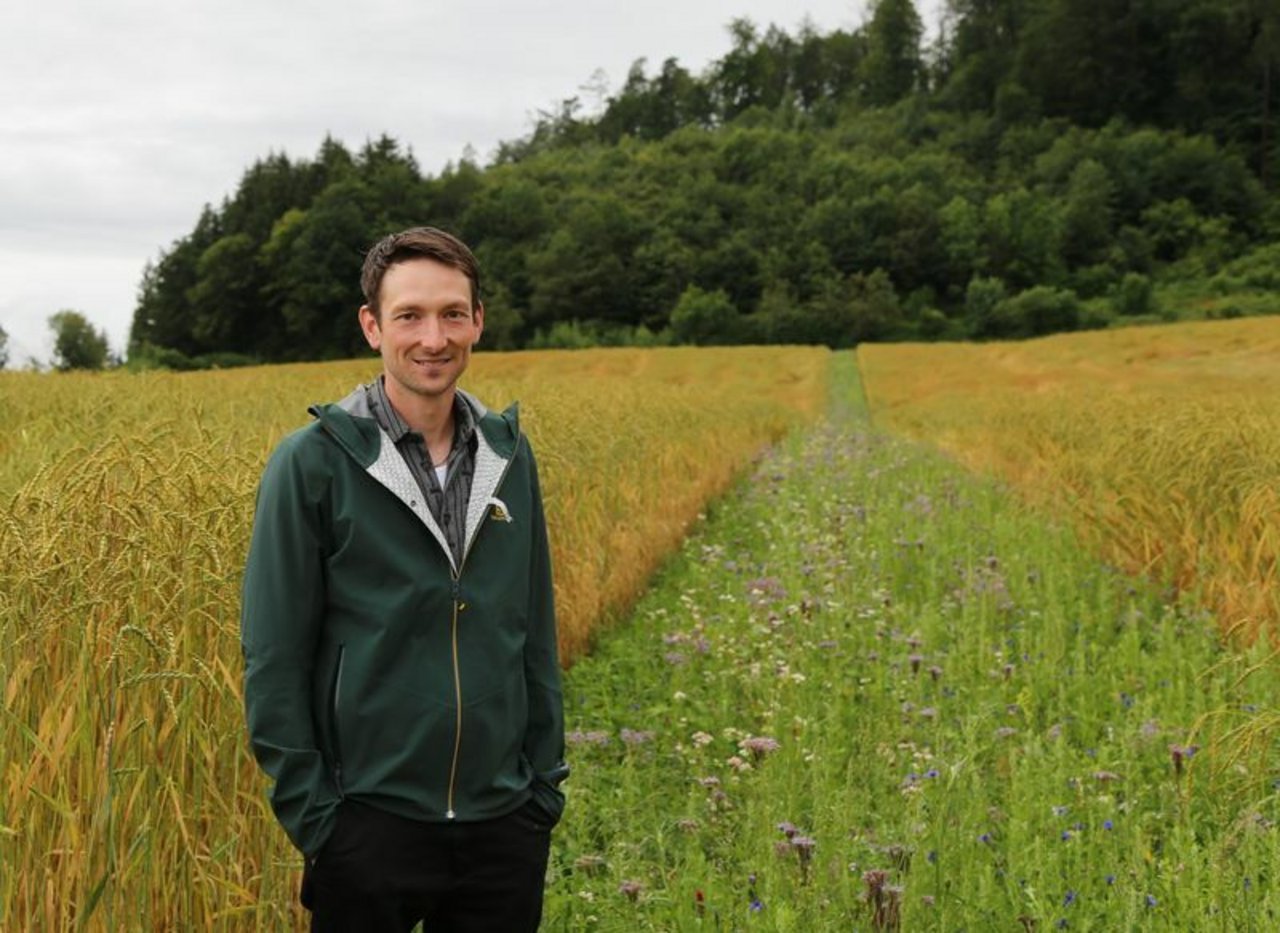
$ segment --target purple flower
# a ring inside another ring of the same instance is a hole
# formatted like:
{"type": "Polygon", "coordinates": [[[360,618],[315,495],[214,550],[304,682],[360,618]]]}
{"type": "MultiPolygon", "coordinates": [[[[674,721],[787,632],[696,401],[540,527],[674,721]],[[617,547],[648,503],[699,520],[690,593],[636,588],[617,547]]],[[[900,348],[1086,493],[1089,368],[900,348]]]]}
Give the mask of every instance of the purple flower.
{"type": "Polygon", "coordinates": [[[619,891],[634,903],[638,898],[643,889],[643,885],[640,882],[632,880],[624,880],[619,886],[619,891]]]}
{"type": "Polygon", "coordinates": [[[1064,896],[1063,905],[1065,907],[1070,907],[1075,901],[1077,896],[1076,891],[1068,890],[1064,896]]]}
{"type": "Polygon", "coordinates": [[[606,860],[603,856],[597,855],[584,855],[577,858],[574,862],[575,868],[589,874],[592,874],[604,868],[606,864],[606,860]]]}
{"type": "Polygon", "coordinates": [[[609,734],[603,731],[585,731],[575,730],[566,734],[565,739],[567,744],[574,745],[590,745],[603,746],[609,744],[610,740],[609,734]]]}
{"type": "Polygon", "coordinates": [[[775,577],[761,577],[747,582],[747,591],[752,600],[758,604],[783,601],[786,596],[786,590],[782,583],[775,577]]]}
{"type": "Polygon", "coordinates": [[[1102,823],[1104,830],[1109,831],[1113,829],[1113,820],[1107,819],[1102,823]]]}
{"type": "Polygon", "coordinates": [[[1145,903],[1146,907],[1150,908],[1154,908],[1158,903],[1157,899],[1149,893],[1145,895],[1145,903]]]}
{"type": "Polygon", "coordinates": [[[754,736],[743,739],[738,746],[744,752],[749,752],[755,760],[759,760],[769,753],[778,750],[780,746],[776,739],[769,736],[754,736]]]}
{"type": "Polygon", "coordinates": [[[816,841],[812,837],[801,835],[796,835],[790,838],[791,846],[801,853],[802,858],[807,858],[807,856],[816,845],[816,841]]]}
{"type": "Polygon", "coordinates": [[[620,738],[624,744],[631,746],[637,746],[650,742],[654,737],[654,732],[650,731],[633,730],[628,728],[624,728],[620,730],[620,738]]]}
{"type": "Polygon", "coordinates": [[[1176,775],[1181,776],[1183,772],[1184,762],[1190,759],[1198,750],[1198,746],[1183,746],[1171,743],[1168,747],[1173,763],[1176,775]]]}

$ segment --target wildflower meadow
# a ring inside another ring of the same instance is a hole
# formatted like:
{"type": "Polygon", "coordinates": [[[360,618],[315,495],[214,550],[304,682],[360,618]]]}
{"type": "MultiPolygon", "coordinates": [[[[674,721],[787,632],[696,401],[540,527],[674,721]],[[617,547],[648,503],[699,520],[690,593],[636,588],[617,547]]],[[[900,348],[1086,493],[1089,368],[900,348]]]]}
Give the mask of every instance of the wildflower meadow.
{"type": "Polygon", "coordinates": [[[625,626],[614,628],[568,674],[570,753],[569,809],[554,841],[546,930],[1267,930],[1280,924],[1278,801],[1280,774],[1266,751],[1237,740],[1239,723],[1276,704],[1276,685],[1255,672],[1266,650],[1228,651],[1205,613],[1104,564],[1066,530],[933,452],[868,430],[850,359],[834,375],[834,413],[820,430],[794,435],[767,455],[735,493],[714,505],[625,626]]]}

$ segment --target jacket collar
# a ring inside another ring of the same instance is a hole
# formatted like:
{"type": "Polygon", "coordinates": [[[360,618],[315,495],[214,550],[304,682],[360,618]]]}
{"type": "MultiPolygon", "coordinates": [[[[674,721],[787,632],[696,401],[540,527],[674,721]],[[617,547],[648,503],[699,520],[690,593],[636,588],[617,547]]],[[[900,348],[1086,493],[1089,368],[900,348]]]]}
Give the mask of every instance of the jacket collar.
{"type": "MultiPolygon", "coordinates": [[[[459,572],[445,537],[426,505],[416,482],[390,436],[382,430],[369,409],[365,387],[361,386],[336,404],[312,406],[309,410],[328,434],[372,477],[405,504],[426,527],[441,546],[455,573],[459,572]]],[[[475,470],[467,512],[464,558],[482,525],[519,444],[518,405],[514,403],[501,414],[493,414],[473,396],[458,389],[458,396],[470,407],[478,428],[475,470]]]]}
{"type": "MultiPolygon", "coordinates": [[[[381,432],[369,406],[365,389],[362,384],[337,403],[311,406],[308,410],[362,467],[366,468],[377,459],[381,451],[381,432]]],[[[477,428],[496,454],[503,459],[510,459],[514,454],[519,436],[519,405],[514,403],[501,413],[493,413],[478,398],[458,388],[457,395],[470,409],[477,428]]]]}

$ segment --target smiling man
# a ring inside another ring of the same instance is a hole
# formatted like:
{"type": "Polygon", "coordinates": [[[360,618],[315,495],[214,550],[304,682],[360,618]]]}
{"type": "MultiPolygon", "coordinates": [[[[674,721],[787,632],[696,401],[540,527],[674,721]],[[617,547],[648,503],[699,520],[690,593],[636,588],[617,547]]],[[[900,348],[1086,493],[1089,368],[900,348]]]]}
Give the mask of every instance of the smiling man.
{"type": "Polygon", "coordinates": [[[312,424],[286,437],[269,459],[261,482],[244,581],[241,624],[247,718],[255,757],[275,782],[270,801],[282,826],[305,859],[301,901],[312,913],[312,930],[410,931],[420,920],[433,931],[524,931],[538,928],[551,831],[565,804],[557,785],[567,774],[549,554],[536,466],[514,406],[499,415],[456,387],[485,324],[476,259],[460,240],[434,228],[415,228],[384,238],[369,251],[363,268],[359,327],[382,359],[382,375],[335,404],[314,406],[312,424]]]}

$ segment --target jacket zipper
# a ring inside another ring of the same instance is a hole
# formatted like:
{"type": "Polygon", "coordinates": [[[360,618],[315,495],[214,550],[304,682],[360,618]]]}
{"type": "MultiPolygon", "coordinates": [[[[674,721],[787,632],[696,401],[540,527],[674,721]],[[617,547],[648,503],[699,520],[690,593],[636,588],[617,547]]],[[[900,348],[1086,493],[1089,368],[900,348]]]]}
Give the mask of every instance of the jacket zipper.
{"type": "Polygon", "coordinates": [[[342,777],[342,757],[339,736],[339,725],[340,693],[342,675],[345,658],[345,643],[340,643],[338,647],[338,657],[332,694],[332,714],[333,718],[332,737],[334,756],[334,779],[339,799],[344,798],[344,793],[342,777]]]}
{"type": "MultiPolygon", "coordinates": [[[[459,613],[465,605],[460,599],[460,581],[465,562],[480,533],[478,528],[463,553],[452,582],[452,614],[451,637],[453,671],[454,675],[456,712],[455,739],[447,795],[446,819],[453,820],[456,816],[454,805],[457,771],[459,763],[462,731],[462,695],[458,643],[458,629],[459,613]]],[[[517,435],[516,445],[493,489],[493,494],[500,490],[507,474],[518,453],[521,436],[517,435]]],[[[482,514],[480,521],[485,520],[482,514]]]]}

